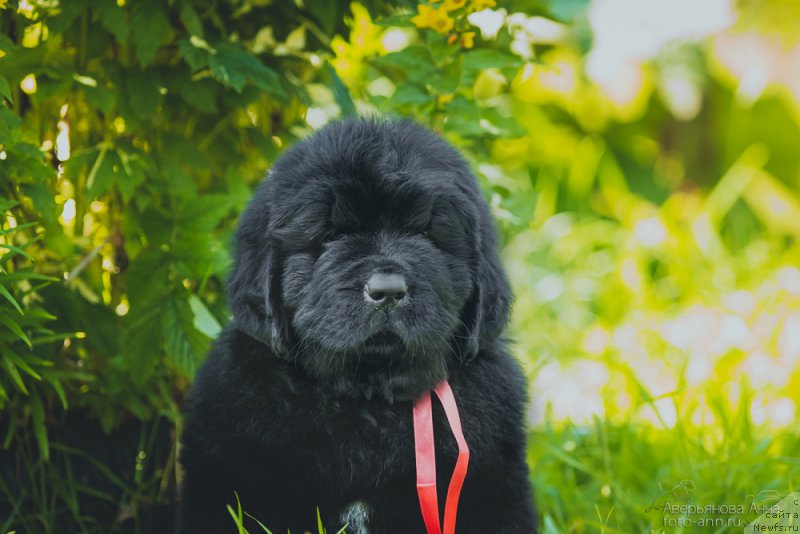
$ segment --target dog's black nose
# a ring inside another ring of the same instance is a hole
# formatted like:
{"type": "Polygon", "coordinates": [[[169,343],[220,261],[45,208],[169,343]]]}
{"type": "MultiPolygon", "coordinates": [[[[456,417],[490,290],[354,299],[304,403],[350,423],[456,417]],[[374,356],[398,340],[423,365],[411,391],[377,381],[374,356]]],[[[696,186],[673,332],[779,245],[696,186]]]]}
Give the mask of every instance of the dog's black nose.
{"type": "Polygon", "coordinates": [[[407,286],[403,276],[397,274],[375,273],[369,279],[365,287],[365,295],[368,301],[377,307],[382,309],[389,310],[395,307],[401,303],[407,294],[407,286]]]}

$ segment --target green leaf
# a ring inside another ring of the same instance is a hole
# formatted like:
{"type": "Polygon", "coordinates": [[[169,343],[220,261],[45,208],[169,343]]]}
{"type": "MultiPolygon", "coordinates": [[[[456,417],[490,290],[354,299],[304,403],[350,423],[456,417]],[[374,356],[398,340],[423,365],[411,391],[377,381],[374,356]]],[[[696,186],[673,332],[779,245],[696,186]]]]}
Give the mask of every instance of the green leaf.
{"type": "Polygon", "coordinates": [[[464,54],[464,68],[468,70],[480,70],[493,67],[500,69],[508,67],[518,68],[523,64],[523,60],[517,56],[493,49],[481,49],[468,52],[464,54]]]}
{"type": "Polygon", "coordinates": [[[25,317],[27,319],[33,317],[48,320],[53,320],[57,318],[48,312],[44,310],[36,308],[26,310],[25,317]]]}
{"type": "Polygon", "coordinates": [[[398,52],[391,53],[374,60],[375,64],[382,67],[389,67],[395,69],[401,74],[416,82],[422,86],[432,77],[438,73],[429,50],[424,45],[412,45],[398,52]]]}
{"type": "Polygon", "coordinates": [[[305,3],[312,15],[316,18],[326,35],[332,35],[334,31],[337,20],[338,3],[328,0],[311,0],[305,3]]]}
{"type": "Polygon", "coordinates": [[[120,43],[124,45],[127,44],[130,30],[126,16],[125,11],[117,4],[116,0],[96,0],[92,7],[99,18],[101,25],[109,31],[116,39],[120,43]]]}
{"type": "MultiPolygon", "coordinates": [[[[4,356],[8,358],[13,364],[24,372],[36,380],[41,380],[41,376],[21,357],[15,353],[7,350],[4,356]]],[[[33,358],[37,360],[39,358],[33,358]]]]}
{"type": "Polygon", "coordinates": [[[68,407],[68,404],[66,395],[62,385],[58,378],[49,374],[44,376],[45,381],[49,383],[56,393],[60,401],[62,406],[65,411],[68,407]]]}
{"type": "Polygon", "coordinates": [[[146,302],[150,300],[156,300],[162,296],[168,286],[169,268],[169,257],[163,250],[147,248],[143,250],[130,264],[127,275],[127,292],[134,301],[146,302]]]}
{"type": "Polygon", "coordinates": [[[218,109],[217,100],[217,93],[219,85],[208,79],[193,81],[187,76],[175,80],[170,84],[169,89],[175,92],[188,104],[198,111],[208,114],[216,113],[218,109]]]}
{"type": "Polygon", "coordinates": [[[479,110],[474,100],[468,99],[461,95],[456,95],[452,102],[447,105],[447,118],[445,124],[446,129],[464,137],[476,137],[480,138],[486,135],[480,124],[481,119],[479,110]]]}
{"type": "Polygon", "coordinates": [[[82,84],[80,86],[81,90],[86,94],[86,102],[89,106],[102,111],[107,114],[112,112],[116,104],[118,91],[116,86],[100,81],[98,81],[97,86],[93,86],[82,84]]]}
{"type": "Polygon", "coordinates": [[[190,378],[194,376],[198,365],[204,358],[209,346],[210,339],[194,327],[194,315],[187,299],[179,293],[173,293],[163,304],[163,312],[161,327],[164,349],[168,358],[184,376],[190,378]]]}
{"type": "Polygon", "coordinates": [[[212,339],[216,338],[221,330],[221,326],[202,301],[196,295],[191,294],[188,301],[194,316],[193,323],[196,329],[212,339]]]}
{"type": "Polygon", "coordinates": [[[108,466],[101,462],[92,454],[82,450],[70,447],[60,442],[53,443],[53,449],[68,453],[86,460],[90,464],[110,482],[125,493],[131,493],[135,490],[124,481],[112,471],[108,466]]]}
{"type": "Polygon", "coordinates": [[[137,187],[143,182],[146,176],[148,168],[148,160],[142,156],[142,154],[136,152],[128,153],[118,148],[116,155],[121,163],[124,174],[118,177],[117,185],[126,203],[132,196],[137,187]]]}
{"type": "Polygon", "coordinates": [[[442,66],[453,63],[453,60],[458,58],[459,54],[459,46],[455,43],[449,43],[446,35],[435,32],[426,32],[425,37],[425,47],[430,54],[434,62],[438,66],[442,66]]]}
{"type": "Polygon", "coordinates": [[[195,10],[189,2],[184,2],[180,11],[180,18],[181,22],[191,35],[195,35],[200,37],[204,36],[202,21],[195,10]]]}
{"type": "Polygon", "coordinates": [[[38,445],[41,457],[46,461],[49,459],[49,442],[47,436],[47,431],[45,425],[44,408],[41,399],[38,395],[33,395],[30,399],[34,436],[35,435],[38,445]]]}
{"type": "Polygon", "coordinates": [[[519,124],[513,116],[506,116],[502,114],[495,108],[486,108],[481,110],[481,116],[482,120],[481,124],[488,124],[491,131],[496,129],[496,132],[488,132],[500,137],[511,138],[519,137],[525,134],[525,131],[519,124]]]}
{"type": "Polygon", "coordinates": [[[168,31],[170,24],[166,12],[165,3],[158,0],[140,0],[134,3],[131,21],[131,42],[140,65],[144,67],[151,63],[164,37],[168,31]]]}
{"type": "Polygon", "coordinates": [[[800,203],[795,192],[767,172],[757,169],[750,169],[752,176],[750,183],[744,192],[744,199],[759,219],[772,234],[784,234],[793,236],[796,240],[800,235],[800,203]]]}
{"type": "Polygon", "coordinates": [[[718,226],[723,218],[731,209],[737,201],[741,199],[743,194],[756,176],[757,172],[761,172],[769,158],[769,154],[761,144],[753,144],[745,150],[731,167],[719,180],[716,185],[706,198],[704,208],[709,214],[713,222],[718,226]]]}
{"type": "Polygon", "coordinates": [[[100,152],[90,171],[87,181],[87,191],[90,197],[95,198],[105,195],[117,185],[125,198],[129,198],[133,190],[141,181],[140,173],[135,172],[137,168],[130,160],[127,154],[120,150],[110,150],[104,147],[100,152]]]}
{"type": "Polygon", "coordinates": [[[16,385],[19,390],[26,395],[30,394],[29,393],[26,387],[22,378],[17,369],[9,359],[3,358],[2,362],[8,374],[16,385]]]}
{"type": "Polygon", "coordinates": [[[7,35],[0,33],[0,50],[6,53],[10,53],[18,48],[17,46],[7,35]]]}
{"type": "Polygon", "coordinates": [[[7,79],[0,73],[0,96],[6,99],[10,102],[12,102],[12,97],[9,84],[7,79]]]}
{"type": "Polygon", "coordinates": [[[208,57],[208,62],[212,75],[219,81],[225,85],[232,88],[237,92],[241,92],[247,80],[244,74],[230,61],[226,62],[224,58],[219,58],[213,55],[208,57]]]}
{"type": "Polygon", "coordinates": [[[246,61],[245,70],[247,76],[254,84],[258,88],[279,97],[287,97],[286,93],[280,83],[279,76],[275,71],[264,64],[254,56],[249,55],[249,59],[246,61]]]}
{"type": "MultiPolygon", "coordinates": [[[[482,49],[470,51],[464,54],[463,58],[461,78],[460,84],[464,85],[468,85],[472,84],[480,71],[489,68],[496,68],[502,70],[514,71],[523,65],[523,60],[516,56],[492,49],[482,49]]],[[[509,76],[513,73],[508,72],[509,76]]]]}
{"type": "Polygon", "coordinates": [[[380,18],[374,22],[377,26],[391,27],[408,27],[412,28],[415,27],[411,20],[417,13],[406,13],[380,18]]]}
{"type": "Polygon", "coordinates": [[[23,184],[22,189],[25,194],[32,199],[34,207],[41,218],[45,223],[52,224],[56,222],[58,215],[57,207],[52,192],[47,184],[43,183],[34,183],[32,184],[23,184]]]}
{"type": "MultiPolygon", "coordinates": [[[[35,227],[38,223],[27,223],[23,224],[20,224],[12,228],[4,229],[0,227],[0,235],[10,235],[21,230],[25,228],[30,228],[35,227]]],[[[15,206],[17,203],[0,198],[0,214],[7,209],[15,206]],[[6,205],[9,208],[5,208],[6,205]]]]}
{"type": "Polygon", "coordinates": [[[98,196],[96,189],[96,185],[98,181],[98,176],[105,160],[109,148],[107,145],[103,144],[99,151],[97,156],[90,170],[86,180],[86,187],[92,196],[98,196]]]}
{"type": "Polygon", "coordinates": [[[239,534],[242,534],[248,532],[244,529],[243,522],[243,512],[241,502],[239,498],[238,493],[234,490],[235,499],[236,497],[237,507],[235,511],[231,505],[226,505],[228,511],[230,515],[234,521],[237,527],[239,534]]]}
{"type": "Polygon", "coordinates": [[[244,515],[248,517],[257,523],[262,530],[267,534],[272,534],[272,532],[258,519],[246,511],[244,511],[244,515]]]}
{"type": "Polygon", "coordinates": [[[233,206],[231,199],[222,194],[210,194],[197,197],[188,197],[177,207],[175,220],[177,228],[182,232],[194,234],[209,231],[215,228],[220,222],[231,210],[233,206]]]}
{"type": "Polygon", "coordinates": [[[220,239],[201,234],[185,233],[181,234],[172,245],[172,254],[175,260],[175,268],[182,276],[195,279],[201,279],[211,275],[222,275],[230,265],[229,252],[223,245],[220,239]]]}
{"type": "MultiPolygon", "coordinates": [[[[18,202],[8,199],[9,198],[0,197],[0,214],[18,205],[18,202]]],[[[25,226],[19,224],[16,228],[18,229],[25,226]]],[[[30,225],[34,223],[27,224],[30,225]]]]}
{"type": "Polygon", "coordinates": [[[4,313],[0,312],[0,322],[6,325],[13,334],[24,342],[30,347],[32,347],[32,343],[26,334],[21,328],[18,323],[4,313]]]}
{"type": "Polygon", "coordinates": [[[64,32],[86,9],[88,0],[71,0],[59,2],[59,6],[60,12],[55,16],[48,20],[48,29],[55,34],[64,32]]]}
{"type": "Polygon", "coordinates": [[[197,71],[208,66],[208,62],[209,52],[205,49],[194,46],[190,41],[185,39],[178,41],[178,48],[183,58],[193,72],[197,71]]]}
{"type": "Polygon", "coordinates": [[[23,312],[21,308],[17,302],[8,290],[2,285],[0,285],[0,295],[3,295],[15,308],[21,315],[23,312]]]}
{"type": "MultiPolygon", "coordinates": [[[[29,185],[33,183],[41,185],[48,184],[50,179],[54,178],[55,172],[52,166],[45,164],[44,155],[39,146],[26,142],[15,142],[13,148],[8,152],[9,156],[7,159],[13,164],[12,168],[18,169],[18,172],[12,174],[12,179],[15,177],[19,184],[29,185]]],[[[16,139],[20,139],[16,130],[13,134],[16,139]]],[[[17,132],[21,133],[21,129],[17,132]]]]}
{"type": "Polygon", "coordinates": [[[241,92],[246,82],[250,81],[260,89],[271,93],[277,96],[285,96],[285,92],[281,86],[277,73],[265,65],[257,58],[234,43],[222,43],[216,47],[217,53],[208,57],[208,63],[213,76],[224,84],[232,88],[237,92],[241,92]]]}
{"type": "Polygon", "coordinates": [[[459,83],[459,76],[457,66],[458,65],[452,64],[448,66],[445,72],[436,76],[432,77],[426,85],[432,91],[436,94],[442,95],[454,93],[458,89],[459,83]]]}
{"type": "Polygon", "coordinates": [[[21,270],[10,273],[0,275],[0,282],[10,281],[27,280],[55,281],[59,281],[58,278],[41,274],[31,272],[28,270],[21,270]]]}
{"type": "Polygon", "coordinates": [[[327,69],[331,78],[331,85],[334,98],[341,112],[344,117],[353,116],[357,114],[355,105],[348,89],[338,74],[333,66],[328,63],[327,65],[327,69]]]}
{"type": "Polygon", "coordinates": [[[0,144],[9,145],[13,144],[17,137],[17,128],[22,124],[22,119],[10,110],[5,108],[0,108],[0,144]]]}
{"type": "Polygon", "coordinates": [[[390,105],[397,107],[410,105],[415,106],[423,105],[432,102],[433,99],[424,88],[410,83],[403,83],[396,88],[390,100],[390,105]]]}
{"type": "Polygon", "coordinates": [[[162,319],[165,309],[163,302],[169,291],[169,256],[162,250],[148,248],[141,252],[131,264],[127,274],[127,291],[130,301],[130,310],[124,321],[121,365],[129,372],[135,384],[143,384],[151,376],[161,356],[162,336],[162,319]]]}
{"type": "Polygon", "coordinates": [[[132,112],[140,119],[147,119],[155,113],[164,96],[160,93],[160,82],[153,72],[131,69],[126,73],[125,84],[125,93],[127,98],[127,102],[132,112]]]}
{"type": "Polygon", "coordinates": [[[135,384],[143,384],[152,374],[159,360],[162,340],[161,335],[161,315],[162,309],[160,300],[155,298],[132,304],[126,319],[123,333],[122,358],[120,359],[135,384]]]}
{"type": "Polygon", "coordinates": [[[4,248],[9,250],[13,252],[17,255],[25,256],[27,259],[33,260],[33,258],[21,248],[16,246],[0,243],[0,249],[4,248]]]}
{"type": "Polygon", "coordinates": [[[562,22],[571,22],[586,10],[591,0],[546,0],[546,4],[548,4],[551,13],[562,22]]]}

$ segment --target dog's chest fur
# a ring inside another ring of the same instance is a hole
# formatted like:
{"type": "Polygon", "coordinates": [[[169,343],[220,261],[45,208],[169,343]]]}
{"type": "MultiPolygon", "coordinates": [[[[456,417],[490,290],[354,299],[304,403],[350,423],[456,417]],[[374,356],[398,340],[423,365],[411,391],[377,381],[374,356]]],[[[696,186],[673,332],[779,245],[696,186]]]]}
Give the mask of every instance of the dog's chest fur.
{"type": "Polygon", "coordinates": [[[347,507],[340,517],[340,521],[349,534],[369,534],[368,525],[369,520],[370,508],[364,501],[356,501],[347,507]]]}
{"type": "MultiPolygon", "coordinates": [[[[328,472],[340,483],[349,482],[356,486],[364,485],[369,492],[399,466],[414,468],[412,403],[408,401],[391,403],[374,399],[338,397],[322,384],[309,381],[283,362],[274,360],[268,363],[260,362],[257,369],[235,365],[223,371],[225,375],[229,374],[239,390],[250,392],[249,396],[236,398],[234,410],[246,417],[241,417],[233,433],[253,442],[268,441],[271,449],[282,451],[284,461],[295,460],[317,473],[328,472]]],[[[440,434],[445,442],[447,437],[444,426],[440,434]]],[[[444,424],[443,413],[436,421],[444,424]]]]}

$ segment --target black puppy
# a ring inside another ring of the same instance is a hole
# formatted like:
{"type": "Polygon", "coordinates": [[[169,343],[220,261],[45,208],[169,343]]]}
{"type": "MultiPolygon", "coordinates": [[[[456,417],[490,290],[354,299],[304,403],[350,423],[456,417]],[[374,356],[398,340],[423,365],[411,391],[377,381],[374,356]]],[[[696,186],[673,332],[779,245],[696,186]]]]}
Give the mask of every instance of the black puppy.
{"type": "MultiPolygon", "coordinates": [[[[222,533],[235,529],[225,504],[235,502],[236,491],[244,509],[277,533],[315,531],[317,507],[330,533],[349,523],[348,534],[425,533],[416,487],[412,404],[446,378],[454,392],[471,455],[458,509],[457,533],[529,534],[537,531],[526,461],[523,415],[526,381],[499,338],[507,322],[510,291],[496,252],[496,237],[488,208],[465,161],[441,138],[411,122],[357,119],[333,123],[286,152],[275,164],[241,219],[236,236],[236,258],[228,289],[235,320],[220,335],[189,396],[181,457],[185,474],[178,520],[178,532],[222,533]]],[[[433,413],[440,510],[445,508],[445,493],[459,451],[440,405],[434,400],[433,413]]]]}

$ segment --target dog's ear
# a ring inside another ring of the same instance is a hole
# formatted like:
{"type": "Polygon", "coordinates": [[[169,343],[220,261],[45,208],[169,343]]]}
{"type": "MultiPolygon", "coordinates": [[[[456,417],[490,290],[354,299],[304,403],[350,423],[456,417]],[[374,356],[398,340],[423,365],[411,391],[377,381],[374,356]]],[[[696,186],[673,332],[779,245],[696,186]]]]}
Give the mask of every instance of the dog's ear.
{"type": "Polygon", "coordinates": [[[263,203],[259,201],[258,194],[241,218],[235,237],[235,262],[228,283],[229,302],[234,315],[234,323],[237,328],[254,338],[270,346],[276,354],[285,356],[288,352],[288,326],[283,312],[280,277],[282,268],[277,249],[268,237],[268,226],[269,216],[263,203]]]}
{"type": "Polygon", "coordinates": [[[462,354],[466,362],[476,356],[481,348],[501,335],[508,321],[511,299],[511,290],[498,256],[496,232],[486,206],[483,206],[482,220],[476,236],[476,265],[473,275],[473,290],[462,315],[465,331],[462,354]]]}

